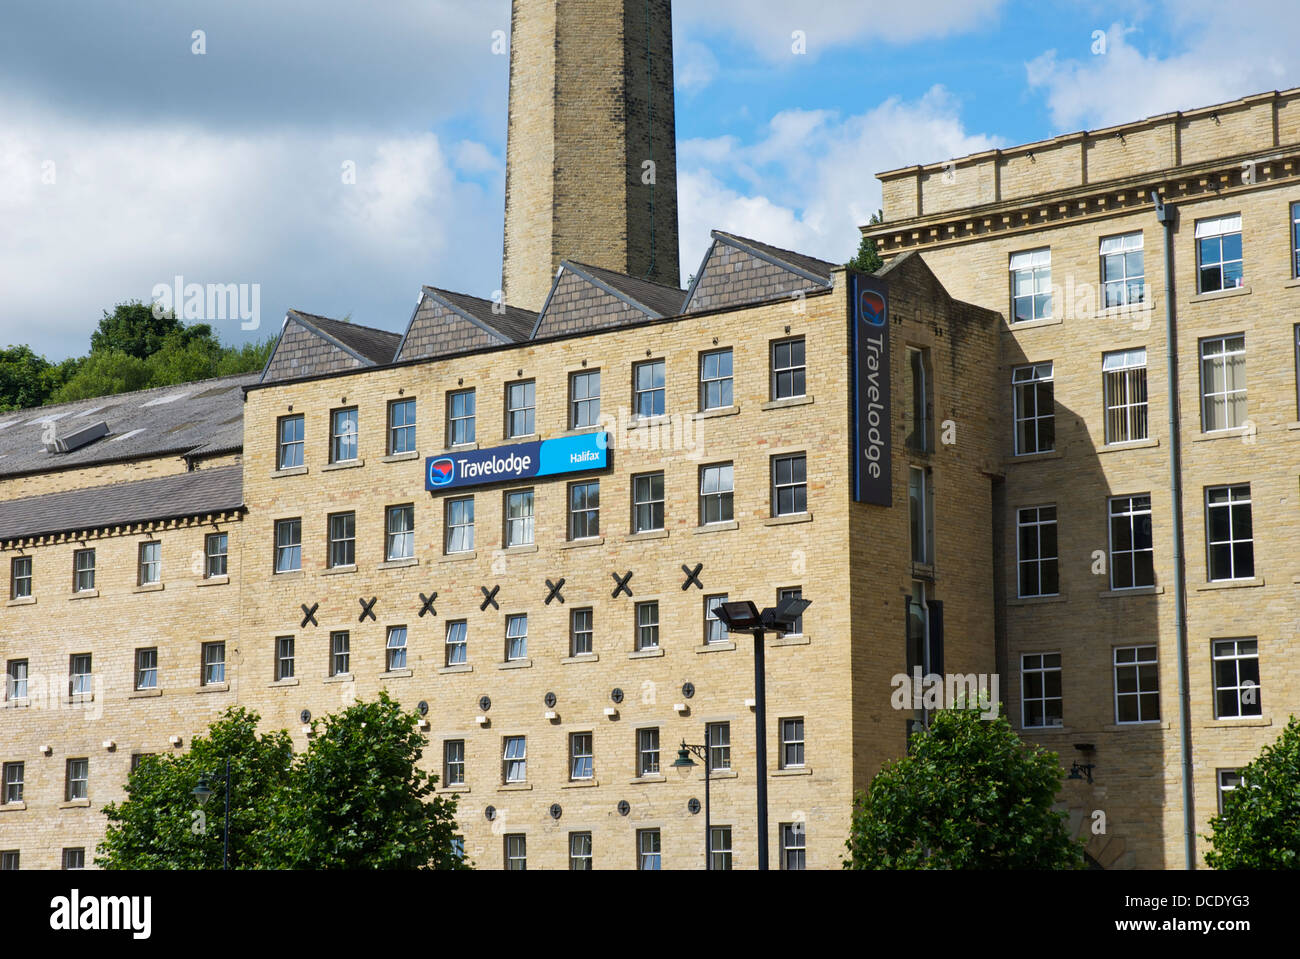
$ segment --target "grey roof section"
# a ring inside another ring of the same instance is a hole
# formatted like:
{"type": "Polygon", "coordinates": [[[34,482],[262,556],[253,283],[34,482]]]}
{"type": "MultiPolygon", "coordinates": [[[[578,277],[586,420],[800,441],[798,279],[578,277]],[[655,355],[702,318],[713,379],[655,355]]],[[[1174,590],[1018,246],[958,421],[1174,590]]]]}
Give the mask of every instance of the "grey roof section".
{"type": "Polygon", "coordinates": [[[260,374],[251,373],[0,414],[0,478],[153,456],[209,455],[217,450],[234,451],[242,445],[244,387],[257,383],[260,374]],[[101,420],[108,423],[110,434],[70,453],[47,453],[42,442],[48,429],[57,437],[101,420]]]}
{"type": "Polygon", "coordinates": [[[135,523],[214,514],[243,507],[241,466],[189,472],[168,476],[0,502],[0,541],[43,535],[73,532],[135,523]]]}
{"type": "Polygon", "coordinates": [[[648,307],[658,317],[673,317],[681,315],[687,292],[678,288],[631,276],[591,265],[570,261],[564,261],[565,265],[574,267],[598,282],[610,287],[618,293],[644,307],[648,307]]]}
{"type": "Polygon", "coordinates": [[[721,240],[746,251],[817,279],[830,286],[833,271],[838,265],[823,260],[715,229],[711,234],[713,238],[721,240]]]}
{"type": "Polygon", "coordinates": [[[291,309],[288,314],[305,325],[323,334],[371,365],[385,365],[393,362],[402,339],[401,334],[319,316],[291,309]]]}
{"type": "Polygon", "coordinates": [[[529,339],[537,320],[537,314],[525,309],[506,305],[503,313],[492,312],[497,305],[494,301],[442,289],[425,286],[425,290],[441,299],[449,305],[512,342],[524,342],[529,339]]]}

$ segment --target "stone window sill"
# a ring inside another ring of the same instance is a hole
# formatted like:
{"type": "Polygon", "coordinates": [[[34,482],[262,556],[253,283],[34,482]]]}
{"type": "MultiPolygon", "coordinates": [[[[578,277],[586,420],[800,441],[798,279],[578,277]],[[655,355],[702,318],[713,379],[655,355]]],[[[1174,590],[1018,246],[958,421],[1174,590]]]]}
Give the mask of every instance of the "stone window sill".
{"type": "Polygon", "coordinates": [[[1286,281],[1283,285],[1284,288],[1300,288],[1300,276],[1286,281]]]}
{"type": "Polygon", "coordinates": [[[31,704],[30,699],[25,697],[7,700],[0,704],[0,708],[13,709],[29,708],[31,704]]]}
{"type": "Polygon", "coordinates": [[[404,462],[418,460],[420,455],[418,451],[411,451],[407,452],[390,454],[380,459],[382,463],[391,463],[404,462]]]}
{"type": "Polygon", "coordinates": [[[1059,594],[1048,596],[1024,597],[1007,600],[1007,606],[1028,606],[1055,603],[1062,603],[1067,601],[1068,597],[1064,594],[1059,594]]]}
{"type": "Polygon", "coordinates": [[[328,576],[354,574],[358,571],[358,567],[354,564],[349,565],[332,567],[322,571],[321,575],[328,576]]]}
{"type": "Polygon", "coordinates": [[[296,476],[308,475],[309,469],[307,466],[300,466],[271,471],[271,478],[275,479],[296,476]]]}
{"type": "Polygon", "coordinates": [[[599,786],[598,780],[594,779],[589,780],[571,781],[566,783],[561,786],[562,789],[587,788],[591,788],[599,786]]]}
{"type": "Polygon", "coordinates": [[[461,794],[471,793],[471,788],[463,784],[450,784],[448,785],[440,785],[444,792],[444,793],[461,794]]]}
{"type": "Polygon", "coordinates": [[[1163,586],[1151,586],[1101,591],[1098,595],[1102,599],[1112,599],[1136,596],[1150,596],[1163,594],[1165,590],[1163,586]]]}
{"type": "Polygon", "coordinates": [[[66,705],[75,706],[94,702],[94,697],[93,693],[77,693],[79,694],[65,695],[61,696],[61,704],[66,705]]]}
{"type": "Polygon", "coordinates": [[[667,782],[667,778],[661,774],[648,774],[629,781],[629,784],[636,785],[667,782]]]}
{"type": "MultiPolygon", "coordinates": [[[[727,769],[725,770],[712,770],[709,774],[709,779],[712,781],[723,779],[738,779],[738,772],[733,769],[727,769]]],[[[704,777],[702,772],[699,777],[699,781],[703,781],[704,777]]]]}
{"type": "Polygon", "coordinates": [[[569,664],[595,662],[599,661],[599,655],[595,653],[585,653],[561,659],[561,664],[569,664]]]}
{"type": "Polygon", "coordinates": [[[784,636],[776,636],[767,644],[771,647],[793,646],[800,645],[807,645],[811,643],[811,637],[807,634],[792,634],[784,636]]]}
{"type": "Polygon", "coordinates": [[[476,559],[477,555],[476,551],[466,551],[447,554],[439,559],[439,563],[444,563],[468,561],[476,559]]]}
{"type": "Polygon", "coordinates": [[[628,654],[629,660],[647,659],[661,657],[665,654],[662,647],[635,651],[628,654]]]}
{"type": "Polygon", "coordinates": [[[766,411],[782,409],[807,405],[814,403],[814,395],[806,395],[804,396],[792,397],[774,400],[765,403],[761,406],[761,410],[766,411]]]}
{"type": "Polygon", "coordinates": [[[230,688],[229,682],[222,682],[202,685],[198,687],[197,692],[201,694],[208,693],[228,692],[230,688]]]}
{"type": "Polygon", "coordinates": [[[502,552],[508,555],[537,553],[540,549],[536,543],[532,543],[506,547],[502,552]]]}
{"type": "Polygon", "coordinates": [[[812,768],[806,767],[796,767],[779,769],[775,770],[769,774],[775,777],[811,776],[812,772],[812,768]]]}
{"type": "Polygon", "coordinates": [[[710,643],[694,647],[697,654],[702,654],[723,651],[729,651],[737,649],[734,641],[728,641],[729,642],[710,643]]]}
{"type": "Polygon", "coordinates": [[[627,421],[626,426],[626,430],[630,431],[640,428],[646,428],[670,423],[671,418],[667,413],[646,417],[630,417],[627,421]]]}
{"type": "Polygon", "coordinates": [[[1240,426],[1225,429],[1203,432],[1192,437],[1192,442],[1196,443],[1233,438],[1240,438],[1251,434],[1251,427],[1240,426]]]}
{"type": "Polygon", "coordinates": [[[354,678],[352,672],[340,673],[324,678],[323,682],[327,684],[333,684],[353,682],[354,678]]]}
{"type": "Polygon", "coordinates": [[[499,663],[497,664],[499,669],[504,670],[530,668],[534,665],[531,658],[526,659],[515,660],[499,663]]]}
{"type": "Polygon", "coordinates": [[[128,698],[134,699],[151,698],[163,696],[163,690],[157,686],[152,688],[134,690],[128,694],[128,698]]]}
{"type": "Polygon", "coordinates": [[[1134,730],[1168,730],[1172,727],[1169,721],[1151,721],[1149,722],[1139,722],[1117,723],[1106,724],[1102,726],[1103,731],[1110,732],[1120,732],[1134,730]]]}
{"type": "Polygon", "coordinates": [[[768,518],[764,522],[764,526],[780,526],[811,522],[814,516],[809,512],[783,515],[768,518]]]}
{"type": "Polygon", "coordinates": [[[414,672],[409,668],[386,671],[380,674],[380,679],[411,678],[414,672]]]}
{"type": "Polygon", "coordinates": [[[320,468],[322,472],[329,472],[342,470],[353,469],[364,467],[365,461],[362,457],[358,459],[338,462],[325,465],[320,468]]]}
{"type": "Polygon", "coordinates": [[[711,523],[696,527],[693,532],[697,534],[704,534],[730,530],[735,530],[739,528],[739,521],[730,521],[711,523]]]}
{"type": "Polygon", "coordinates": [[[198,581],[195,585],[198,587],[229,585],[229,575],[208,577],[198,581]]]}
{"type": "Polygon", "coordinates": [[[603,545],[605,541],[603,536],[590,537],[574,540],[570,540],[560,544],[560,549],[571,549],[587,547],[599,546],[603,545]]]}
{"type": "Polygon", "coordinates": [[[1017,332],[1028,329],[1034,329],[1054,326],[1063,324],[1063,317],[1051,317],[1033,320],[1021,321],[1009,321],[1007,328],[1007,332],[1017,332]]]}
{"type": "Polygon", "coordinates": [[[162,591],[165,587],[164,583],[158,582],[139,585],[132,591],[135,593],[144,593],[162,591]]]}
{"type": "Polygon", "coordinates": [[[1073,731],[1071,727],[1066,727],[1062,725],[1055,725],[1051,726],[1021,726],[1017,727],[1017,732],[1029,734],[1071,734],[1073,731]]]}
{"type": "Polygon", "coordinates": [[[1014,455],[1006,461],[1006,465],[1011,465],[1061,459],[1063,455],[1061,451],[1057,450],[1051,450],[1040,452],[1014,455]]]}
{"type": "Polygon", "coordinates": [[[1158,438],[1149,438],[1144,440],[1140,440],[1118,443],[1108,444],[1097,449],[1097,453],[1111,453],[1132,450],[1158,447],[1160,443],[1158,438]]]}
{"type": "Polygon", "coordinates": [[[36,604],[37,600],[35,596],[29,596],[10,600],[5,603],[6,607],[12,607],[30,605],[36,604]]]}
{"type": "Polygon", "coordinates": [[[1242,579],[1213,581],[1197,585],[1194,590],[1202,591],[1222,589],[1245,588],[1261,587],[1265,585],[1265,579],[1260,577],[1249,579],[1242,579]]]}
{"type": "Polygon", "coordinates": [[[572,427],[562,432],[560,436],[572,436],[583,435],[602,431],[603,427],[598,424],[580,427],[572,427]]]}
{"type": "Polygon", "coordinates": [[[24,801],[0,804],[0,812],[23,811],[28,807],[24,801]]]}
{"type": "Polygon", "coordinates": [[[446,454],[457,452],[461,452],[472,451],[480,449],[480,444],[476,441],[471,443],[456,444],[445,448],[442,452],[446,454]]]}
{"type": "Polygon", "coordinates": [[[64,801],[58,804],[58,809],[87,808],[90,806],[90,800],[87,798],[64,801]]]}
{"type": "Polygon", "coordinates": [[[704,410],[694,413],[694,419],[700,420],[723,417],[727,417],[737,415],[740,411],[740,407],[737,403],[727,407],[721,407],[704,410]]]}
{"type": "Polygon", "coordinates": [[[533,790],[533,785],[530,783],[518,782],[520,783],[511,783],[503,784],[497,787],[497,792],[524,791],[533,790]]]}
{"type": "Polygon", "coordinates": [[[92,589],[73,593],[69,598],[69,600],[80,600],[94,598],[98,598],[100,594],[98,589],[92,589]]]}
{"type": "Polygon", "coordinates": [[[1237,296],[1247,295],[1252,292],[1252,288],[1248,285],[1204,293],[1199,293],[1190,297],[1188,302],[1193,303],[1209,302],[1237,296]]]}
{"type": "Polygon", "coordinates": [[[1273,725],[1272,717],[1248,716],[1240,718],[1216,720],[1202,723],[1201,728],[1208,729],[1241,727],[1265,727],[1273,725]]]}
{"type": "Polygon", "coordinates": [[[297,677],[290,677],[292,678],[281,679],[268,684],[268,688],[294,687],[300,685],[300,679],[297,677]]]}
{"type": "MultiPolygon", "coordinates": [[[[659,529],[655,530],[648,530],[630,534],[624,538],[628,542],[633,542],[645,540],[651,540],[668,538],[670,532],[665,529],[659,529]]],[[[1300,428],[1300,423],[1297,427],[1300,428]]]]}
{"type": "Polygon", "coordinates": [[[464,663],[441,667],[437,672],[441,675],[455,674],[462,673],[469,673],[473,671],[473,664],[464,663]]]}
{"type": "Polygon", "coordinates": [[[405,558],[387,560],[378,564],[376,568],[379,570],[386,570],[419,566],[419,559],[416,557],[407,557],[405,558]]]}
{"type": "Polygon", "coordinates": [[[278,571],[273,573],[273,576],[277,579],[290,579],[301,578],[305,575],[303,569],[297,569],[295,570],[278,571]]]}

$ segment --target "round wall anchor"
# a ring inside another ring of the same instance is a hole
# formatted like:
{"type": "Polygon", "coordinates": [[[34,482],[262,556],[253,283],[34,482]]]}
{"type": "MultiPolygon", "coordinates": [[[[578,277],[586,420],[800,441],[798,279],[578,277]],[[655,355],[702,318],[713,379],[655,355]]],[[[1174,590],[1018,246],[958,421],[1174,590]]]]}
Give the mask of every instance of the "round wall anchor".
{"type": "Polygon", "coordinates": [[[615,687],[611,693],[611,700],[616,704],[622,703],[624,696],[622,689],[615,687]]]}
{"type": "Polygon", "coordinates": [[[420,700],[416,707],[421,716],[427,715],[429,708],[427,701],[420,700]]]}
{"type": "Polygon", "coordinates": [[[544,699],[545,705],[549,708],[554,708],[557,702],[557,698],[554,692],[546,692],[544,699]]]}
{"type": "Polygon", "coordinates": [[[490,711],[491,705],[490,696],[484,695],[480,697],[478,702],[479,708],[484,712],[490,711]]]}
{"type": "Polygon", "coordinates": [[[692,682],[685,682],[683,685],[681,690],[683,697],[689,699],[693,697],[695,693],[695,688],[692,682]]]}
{"type": "Polygon", "coordinates": [[[311,720],[311,712],[307,709],[303,709],[300,714],[300,721],[304,724],[308,724],[311,720]]]}
{"type": "Polygon", "coordinates": [[[562,817],[562,808],[560,804],[555,803],[550,806],[549,811],[551,818],[558,820],[562,817]]]}
{"type": "Polygon", "coordinates": [[[687,806],[689,811],[692,815],[699,814],[701,807],[701,802],[696,798],[691,798],[688,802],[687,806]]]}
{"type": "Polygon", "coordinates": [[[485,808],[484,812],[485,818],[489,821],[493,821],[496,816],[496,810],[494,806],[490,805],[485,808]]]}
{"type": "Polygon", "coordinates": [[[618,802],[617,810],[621,816],[627,816],[630,811],[630,805],[625,799],[618,802]]]}

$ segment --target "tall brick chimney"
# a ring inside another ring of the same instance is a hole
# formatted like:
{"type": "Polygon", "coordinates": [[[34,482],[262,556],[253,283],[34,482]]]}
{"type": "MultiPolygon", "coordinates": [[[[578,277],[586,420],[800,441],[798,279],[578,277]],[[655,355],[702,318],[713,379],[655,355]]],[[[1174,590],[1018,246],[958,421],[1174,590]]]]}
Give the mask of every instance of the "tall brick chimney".
{"type": "Polygon", "coordinates": [[[676,160],[671,0],[513,0],[503,279],[506,303],[536,311],[542,308],[560,260],[566,258],[675,286],[679,284],[676,160]]]}

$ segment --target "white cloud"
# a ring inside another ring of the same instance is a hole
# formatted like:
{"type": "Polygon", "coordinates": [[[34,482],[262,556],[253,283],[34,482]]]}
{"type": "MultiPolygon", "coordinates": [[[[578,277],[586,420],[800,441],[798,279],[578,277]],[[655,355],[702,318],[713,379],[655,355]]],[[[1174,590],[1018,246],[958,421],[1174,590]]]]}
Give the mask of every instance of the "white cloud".
{"type": "Polygon", "coordinates": [[[680,92],[690,94],[706,88],[713,81],[720,69],[720,64],[711,49],[703,43],[682,39],[680,30],[674,45],[674,63],[675,87],[680,92]]]}

